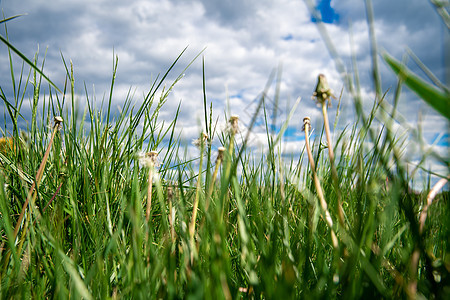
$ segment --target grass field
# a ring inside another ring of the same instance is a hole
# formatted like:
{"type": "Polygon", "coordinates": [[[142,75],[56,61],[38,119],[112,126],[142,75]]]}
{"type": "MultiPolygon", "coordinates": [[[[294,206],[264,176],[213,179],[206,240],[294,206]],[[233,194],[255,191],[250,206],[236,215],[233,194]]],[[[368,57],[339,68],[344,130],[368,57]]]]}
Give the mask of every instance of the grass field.
{"type": "MultiPolygon", "coordinates": [[[[72,65],[63,60],[67,72],[66,83],[60,94],[44,79],[36,56],[29,73],[11,68],[13,98],[3,95],[5,121],[10,125],[0,144],[0,298],[83,298],[87,299],[148,298],[230,299],[239,298],[281,299],[286,298],[427,298],[444,299],[450,297],[450,207],[449,194],[424,182],[422,191],[411,190],[412,180],[417,169],[408,169],[402,154],[408,143],[394,133],[392,120],[403,83],[419,88],[421,84],[401,75],[390,106],[380,90],[369,113],[363,111],[355,74],[344,78],[358,114],[357,122],[334,134],[334,141],[328,132],[327,105],[331,92],[323,82],[316,90],[316,99],[323,109],[323,119],[303,122],[308,145],[298,150],[300,158],[286,162],[280,154],[283,132],[270,134],[270,121],[266,121],[268,149],[257,158],[249,151],[248,136],[238,133],[239,120],[232,115],[228,130],[219,133],[215,128],[212,109],[206,97],[204,103],[206,135],[199,135],[197,158],[189,159],[176,131],[178,111],[170,124],[160,123],[158,116],[177,80],[168,88],[163,88],[168,71],[154,83],[144,98],[137,101],[128,96],[119,113],[111,107],[117,61],[115,61],[110,92],[100,106],[87,92],[85,110],[78,109],[72,65]],[[29,101],[24,97],[31,89],[33,96],[30,100],[31,119],[21,128],[23,106],[29,101]],[[310,124],[324,123],[323,128],[316,128],[317,138],[309,141],[310,124]],[[384,126],[374,126],[375,120],[384,126]]],[[[266,114],[263,92],[255,115],[266,114]]],[[[397,62],[385,55],[386,60],[395,67],[397,62]]],[[[10,61],[16,53],[10,49],[10,61]]],[[[446,121],[445,105],[441,113],[446,121]]]]}

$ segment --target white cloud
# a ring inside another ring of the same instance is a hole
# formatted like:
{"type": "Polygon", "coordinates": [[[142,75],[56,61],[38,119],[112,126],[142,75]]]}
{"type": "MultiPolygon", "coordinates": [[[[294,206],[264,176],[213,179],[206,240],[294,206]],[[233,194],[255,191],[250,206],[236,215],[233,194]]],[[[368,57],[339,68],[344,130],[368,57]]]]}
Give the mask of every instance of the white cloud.
{"type": "MultiPolygon", "coordinates": [[[[116,1],[9,1],[0,2],[7,16],[23,13],[29,14],[7,23],[11,42],[29,57],[33,56],[39,44],[41,52],[48,46],[45,72],[59,85],[64,83],[65,70],[60,57],[60,50],[67,60],[73,60],[76,80],[76,91],[84,100],[84,81],[90,93],[94,84],[98,102],[109,93],[114,52],[120,58],[112,107],[121,106],[130,87],[136,91],[133,100],[139,103],[158,74],[162,75],[184,48],[188,47],[166,82],[167,88],[190,61],[204,48],[206,83],[208,103],[213,102],[214,117],[225,123],[224,111],[241,116],[241,125],[249,124],[255,105],[249,107],[263,89],[271,71],[282,63],[282,77],[280,87],[280,123],[284,119],[298,96],[303,98],[290,125],[300,127],[303,116],[310,116],[314,125],[320,126],[321,112],[310,99],[319,73],[327,74],[330,85],[338,95],[343,84],[317,29],[302,1],[227,1],[146,1],[138,0],[126,2],[116,1]]],[[[379,46],[400,59],[407,45],[442,79],[443,75],[443,47],[429,47],[442,42],[442,33],[438,29],[441,21],[429,4],[419,0],[395,2],[384,0],[374,2],[376,36],[379,46]]],[[[366,107],[370,108],[374,100],[368,30],[363,2],[345,0],[332,2],[332,6],[340,16],[339,23],[326,25],[329,34],[347,67],[351,70],[352,47],[357,58],[362,95],[366,107]],[[348,30],[350,19],[352,23],[353,42],[351,46],[348,30]]],[[[190,67],[181,81],[177,83],[159,117],[168,121],[172,119],[180,101],[182,103],[178,125],[187,141],[197,137],[204,119],[202,84],[202,62],[199,58],[190,67]]],[[[399,106],[399,113],[414,124],[418,110],[425,105],[405,88],[399,106]]],[[[448,130],[448,124],[428,108],[429,116],[422,123],[427,143],[437,132],[448,130]]],[[[6,47],[0,44],[0,86],[11,95],[6,47]]],[[[341,105],[339,129],[355,121],[351,98],[345,93],[341,105]]],[[[383,81],[383,90],[392,87],[386,101],[392,102],[396,78],[380,59],[379,63],[383,81]]],[[[275,99],[275,82],[269,90],[268,101],[275,99]]],[[[254,129],[255,136],[263,135],[265,129],[257,125],[254,129]]],[[[288,152],[296,142],[292,141],[283,145],[288,152]]],[[[333,122],[336,104],[329,112],[333,122]]],[[[256,138],[264,145],[265,137],[256,138]]],[[[20,63],[16,56],[13,61],[20,63]]]]}

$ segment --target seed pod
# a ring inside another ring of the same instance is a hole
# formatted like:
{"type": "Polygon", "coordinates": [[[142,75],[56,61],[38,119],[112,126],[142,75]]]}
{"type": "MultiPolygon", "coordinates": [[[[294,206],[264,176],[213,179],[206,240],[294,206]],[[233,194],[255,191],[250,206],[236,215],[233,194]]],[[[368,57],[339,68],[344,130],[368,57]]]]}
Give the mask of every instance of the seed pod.
{"type": "Polygon", "coordinates": [[[333,91],[329,86],[326,78],[324,74],[319,74],[318,79],[318,81],[314,92],[313,93],[313,100],[315,100],[320,104],[327,100],[330,100],[330,97],[336,99],[336,98],[333,93],[333,91]]]}

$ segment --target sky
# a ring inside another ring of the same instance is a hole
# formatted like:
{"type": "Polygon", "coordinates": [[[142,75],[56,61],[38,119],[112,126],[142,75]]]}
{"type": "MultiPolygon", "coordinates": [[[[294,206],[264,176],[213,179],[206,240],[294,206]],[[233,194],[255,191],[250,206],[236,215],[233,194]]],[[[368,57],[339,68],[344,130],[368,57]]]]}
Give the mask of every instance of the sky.
{"type": "MultiPolygon", "coordinates": [[[[95,93],[97,99],[108,93],[112,75],[113,55],[117,55],[119,60],[113,102],[115,108],[120,108],[130,88],[135,92],[133,100],[140,102],[158,74],[164,74],[179,54],[188,47],[166,81],[168,86],[200,52],[201,54],[185,72],[183,79],[177,83],[159,117],[170,122],[180,101],[181,110],[177,127],[187,144],[201,133],[204,119],[202,80],[202,58],[205,64],[207,103],[212,103],[214,115],[222,126],[227,123],[223,115],[239,115],[243,132],[249,123],[258,99],[272,71],[281,70],[277,129],[286,117],[298,97],[302,99],[285,135],[283,150],[287,155],[299,152],[304,143],[301,131],[303,117],[310,116],[313,124],[320,126],[321,111],[311,99],[319,73],[325,74],[332,89],[338,94],[344,86],[339,73],[317,29],[317,21],[310,13],[304,1],[232,0],[162,0],[158,1],[78,0],[0,0],[0,6],[5,17],[25,15],[6,23],[10,42],[31,59],[38,50],[42,58],[46,51],[44,72],[60,87],[64,85],[65,71],[60,55],[73,62],[76,84],[75,90],[81,103],[84,99],[84,83],[91,95],[95,93]]],[[[408,48],[443,82],[449,83],[449,54],[449,32],[431,3],[423,0],[375,0],[373,4],[375,32],[379,50],[385,51],[400,60],[408,48]]],[[[374,100],[370,50],[365,1],[349,0],[332,1],[322,0],[314,2],[320,12],[328,33],[346,67],[351,71],[351,53],[355,52],[364,103],[369,108],[374,100]]],[[[422,128],[424,140],[442,155],[448,156],[449,123],[405,87],[399,102],[400,127],[422,128]]],[[[6,45],[0,43],[0,87],[11,96],[11,79],[6,45]]],[[[344,92],[337,130],[355,122],[353,103],[350,97],[344,92]]],[[[383,92],[389,89],[386,100],[391,104],[396,84],[396,78],[379,56],[383,92]]],[[[254,147],[265,149],[264,127],[259,122],[253,132],[251,143],[254,147]]],[[[268,92],[268,107],[273,109],[276,89],[274,82],[268,92]]],[[[447,172],[445,167],[431,160],[426,165],[441,174],[447,172]]],[[[408,148],[411,163],[417,162],[418,145],[408,148]]],[[[425,74],[409,59],[408,66],[425,79],[425,74]]],[[[331,125],[336,113],[336,105],[330,108],[331,125]]],[[[20,58],[14,57],[15,65],[20,66],[20,58]]],[[[3,25],[0,34],[5,36],[3,25]]]]}

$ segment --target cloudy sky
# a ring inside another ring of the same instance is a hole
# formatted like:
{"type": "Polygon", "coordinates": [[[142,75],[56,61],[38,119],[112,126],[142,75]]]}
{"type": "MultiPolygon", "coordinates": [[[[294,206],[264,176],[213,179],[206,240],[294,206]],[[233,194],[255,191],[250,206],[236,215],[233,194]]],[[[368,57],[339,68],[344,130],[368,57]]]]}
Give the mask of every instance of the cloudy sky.
{"type": "MultiPolygon", "coordinates": [[[[131,86],[136,92],[133,100],[139,102],[156,76],[164,73],[184,48],[188,48],[169,77],[168,84],[179,75],[191,60],[204,49],[207,97],[220,121],[224,123],[224,110],[240,116],[244,129],[253,112],[255,100],[264,88],[272,70],[281,68],[279,120],[283,120],[298,97],[303,98],[286,135],[284,150],[288,153],[300,149],[304,141],[300,133],[302,117],[309,116],[314,120],[320,120],[320,111],[311,99],[318,73],[324,73],[333,89],[339,93],[343,85],[332,59],[319,34],[315,23],[303,1],[285,0],[272,1],[264,0],[191,0],[181,1],[169,0],[151,1],[137,0],[129,1],[107,0],[1,0],[0,5],[6,17],[21,14],[25,15],[7,23],[10,42],[30,58],[39,50],[42,56],[47,48],[45,73],[59,86],[63,86],[65,74],[61,53],[74,64],[77,94],[83,99],[85,82],[90,93],[99,99],[109,91],[112,69],[113,53],[120,57],[115,87],[114,105],[119,108],[131,86]]],[[[408,47],[443,82],[450,81],[445,76],[449,50],[449,33],[432,4],[423,0],[375,0],[374,7],[376,38],[380,48],[400,60],[408,47]]],[[[347,67],[351,68],[351,49],[355,50],[365,104],[370,106],[374,98],[371,70],[370,48],[364,1],[355,0],[325,1],[316,2],[334,44],[347,67]],[[353,44],[349,37],[350,29],[352,33],[353,44]]],[[[162,119],[171,120],[180,101],[182,109],[178,125],[187,141],[198,136],[203,122],[202,61],[200,56],[185,73],[183,78],[175,87],[161,114],[162,119]]],[[[436,144],[441,154],[448,153],[448,123],[409,91],[405,88],[398,109],[412,127],[417,127],[420,114],[423,120],[422,124],[425,141],[431,145],[442,132],[445,136],[436,144]]],[[[0,85],[6,93],[11,92],[11,82],[6,46],[0,44],[0,85]]],[[[387,97],[391,103],[397,79],[380,59],[383,91],[392,88],[387,97]]],[[[342,128],[354,121],[352,102],[348,95],[342,99],[342,109],[338,127],[342,128]]],[[[258,132],[264,132],[262,128],[255,128],[253,144],[264,143],[264,139],[258,139],[258,132]]],[[[425,74],[409,59],[408,66],[425,78],[425,74]]],[[[269,98],[274,98],[275,82],[269,91],[269,98]]],[[[445,172],[445,168],[432,164],[435,170],[445,172]]],[[[334,116],[337,108],[334,104],[329,115],[334,116]]],[[[6,31],[2,27],[0,34],[4,36],[6,31]]]]}

